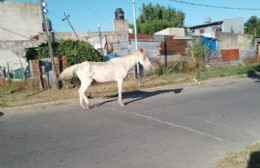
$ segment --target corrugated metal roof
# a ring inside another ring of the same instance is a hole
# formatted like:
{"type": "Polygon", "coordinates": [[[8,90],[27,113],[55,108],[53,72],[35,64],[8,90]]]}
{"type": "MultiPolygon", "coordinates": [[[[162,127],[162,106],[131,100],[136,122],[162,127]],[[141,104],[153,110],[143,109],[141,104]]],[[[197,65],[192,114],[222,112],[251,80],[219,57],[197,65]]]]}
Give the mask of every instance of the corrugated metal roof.
{"type": "Polygon", "coordinates": [[[213,22],[199,25],[188,27],[190,29],[195,29],[207,27],[217,25],[223,24],[224,21],[215,21],[217,22],[213,22]]]}

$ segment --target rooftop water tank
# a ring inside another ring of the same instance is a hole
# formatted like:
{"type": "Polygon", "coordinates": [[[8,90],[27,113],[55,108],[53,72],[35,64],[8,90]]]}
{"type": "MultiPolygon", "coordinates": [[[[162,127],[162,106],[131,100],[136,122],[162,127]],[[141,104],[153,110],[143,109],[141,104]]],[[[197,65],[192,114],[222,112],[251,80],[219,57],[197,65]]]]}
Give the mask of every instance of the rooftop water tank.
{"type": "Polygon", "coordinates": [[[124,10],[123,12],[122,8],[117,8],[115,12],[115,19],[118,20],[124,20],[124,10]]]}

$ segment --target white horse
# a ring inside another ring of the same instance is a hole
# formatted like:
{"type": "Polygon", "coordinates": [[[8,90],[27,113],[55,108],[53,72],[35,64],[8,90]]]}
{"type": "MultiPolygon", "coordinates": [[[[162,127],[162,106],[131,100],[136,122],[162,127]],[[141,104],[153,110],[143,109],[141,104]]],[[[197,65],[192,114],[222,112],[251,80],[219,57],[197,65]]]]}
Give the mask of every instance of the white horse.
{"type": "Polygon", "coordinates": [[[88,61],[68,67],[59,75],[59,80],[63,79],[67,79],[71,78],[76,73],[81,82],[81,85],[78,92],[79,94],[80,105],[85,109],[90,107],[88,98],[84,95],[86,91],[91,84],[93,80],[98,82],[102,82],[117,81],[118,87],[118,101],[119,105],[124,106],[126,105],[122,101],[122,90],[123,80],[127,75],[129,70],[136,65],[138,61],[146,70],[151,70],[151,64],[148,58],[147,52],[141,49],[141,50],[134,53],[130,55],[115,58],[107,62],[88,62],[88,61]]]}

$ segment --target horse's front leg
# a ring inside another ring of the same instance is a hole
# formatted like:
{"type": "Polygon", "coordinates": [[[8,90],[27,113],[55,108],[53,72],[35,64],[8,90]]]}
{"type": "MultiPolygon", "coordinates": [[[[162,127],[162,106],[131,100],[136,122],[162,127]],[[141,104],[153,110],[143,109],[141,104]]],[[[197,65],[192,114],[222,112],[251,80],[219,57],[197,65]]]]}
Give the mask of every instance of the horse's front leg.
{"type": "Polygon", "coordinates": [[[81,105],[83,109],[88,109],[90,108],[89,101],[86,95],[85,94],[86,91],[91,84],[92,80],[93,79],[89,79],[87,80],[81,80],[81,85],[79,90],[79,94],[80,104],[81,105]]]}
{"type": "Polygon", "coordinates": [[[118,102],[120,106],[125,106],[125,105],[122,100],[122,93],[123,79],[120,79],[116,82],[118,82],[118,102]]]}

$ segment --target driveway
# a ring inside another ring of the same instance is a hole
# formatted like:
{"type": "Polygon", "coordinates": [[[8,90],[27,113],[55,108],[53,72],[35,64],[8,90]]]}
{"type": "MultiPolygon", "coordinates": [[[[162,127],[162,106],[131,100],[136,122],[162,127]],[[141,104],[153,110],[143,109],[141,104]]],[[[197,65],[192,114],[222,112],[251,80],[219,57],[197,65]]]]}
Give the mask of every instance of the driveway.
{"type": "Polygon", "coordinates": [[[225,78],[221,79],[208,81],[201,84],[186,84],[140,91],[124,94],[126,107],[119,107],[115,98],[90,100],[93,108],[89,110],[82,110],[77,100],[72,100],[26,107],[6,109],[1,109],[2,115],[0,119],[0,168],[44,168],[48,167],[63,168],[181,168],[213,168],[228,152],[240,150],[260,139],[260,84],[257,79],[243,78],[225,78]]]}

